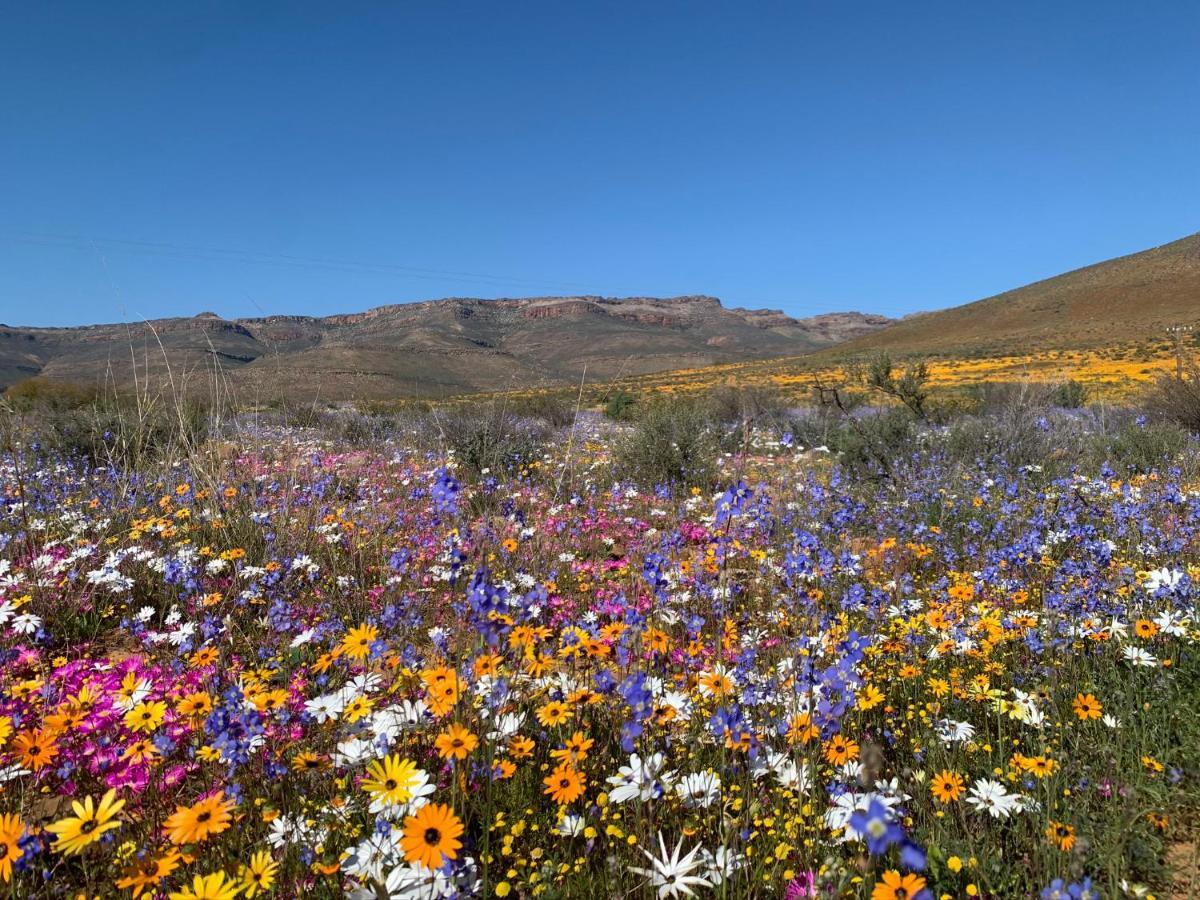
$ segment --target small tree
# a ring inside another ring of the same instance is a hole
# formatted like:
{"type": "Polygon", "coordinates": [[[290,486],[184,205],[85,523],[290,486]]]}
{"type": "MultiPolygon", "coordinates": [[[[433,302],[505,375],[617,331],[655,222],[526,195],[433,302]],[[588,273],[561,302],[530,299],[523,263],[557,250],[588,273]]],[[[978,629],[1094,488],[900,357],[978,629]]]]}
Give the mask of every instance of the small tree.
{"type": "Polygon", "coordinates": [[[607,417],[616,421],[626,421],[632,418],[637,404],[633,395],[625,391],[619,390],[612,394],[605,406],[604,411],[607,417]]]}
{"type": "Polygon", "coordinates": [[[864,367],[853,370],[852,373],[863,387],[883,394],[899,402],[910,410],[918,418],[925,421],[928,417],[929,381],[929,370],[924,360],[907,364],[902,373],[898,375],[889,354],[882,351],[867,362],[864,367]]]}
{"type": "Polygon", "coordinates": [[[1085,404],[1088,392],[1086,386],[1074,379],[1070,379],[1056,386],[1052,395],[1052,404],[1067,409],[1079,409],[1085,404]]]}

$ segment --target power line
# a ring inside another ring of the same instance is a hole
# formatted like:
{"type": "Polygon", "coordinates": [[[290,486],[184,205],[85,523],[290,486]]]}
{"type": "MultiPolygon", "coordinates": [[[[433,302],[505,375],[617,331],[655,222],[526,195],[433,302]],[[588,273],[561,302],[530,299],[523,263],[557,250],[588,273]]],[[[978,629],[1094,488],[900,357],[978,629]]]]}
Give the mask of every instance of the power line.
{"type": "Polygon", "coordinates": [[[390,275],[422,280],[449,280],[495,287],[505,285],[579,292],[586,287],[580,283],[546,281],[486,273],[435,269],[388,262],[361,261],[201,246],[94,236],[37,232],[14,232],[0,235],[2,241],[93,252],[98,244],[120,252],[178,260],[194,260],[390,275]]]}

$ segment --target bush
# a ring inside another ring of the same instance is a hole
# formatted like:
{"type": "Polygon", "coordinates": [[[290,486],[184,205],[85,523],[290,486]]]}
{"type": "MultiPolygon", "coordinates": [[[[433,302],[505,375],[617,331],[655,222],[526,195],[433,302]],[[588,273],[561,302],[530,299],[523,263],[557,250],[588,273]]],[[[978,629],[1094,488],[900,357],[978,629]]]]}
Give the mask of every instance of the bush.
{"type": "Polygon", "coordinates": [[[851,366],[851,376],[865,389],[882,394],[903,405],[918,419],[927,419],[930,390],[929,385],[930,375],[927,364],[920,360],[909,362],[899,374],[888,352],[881,352],[858,366],[851,366]]]}
{"type": "Polygon", "coordinates": [[[828,448],[838,454],[840,464],[854,476],[889,477],[895,472],[896,464],[906,461],[912,454],[917,434],[916,418],[907,408],[893,407],[880,411],[846,419],[839,428],[829,433],[828,448]]]}
{"type": "Polygon", "coordinates": [[[1169,422],[1153,423],[1131,423],[1116,431],[1113,435],[1100,438],[1098,451],[1111,466],[1119,472],[1129,472],[1143,474],[1166,469],[1178,459],[1190,443],[1188,431],[1179,425],[1169,422]]]}
{"type": "Polygon", "coordinates": [[[804,449],[823,447],[829,448],[838,442],[841,430],[846,427],[845,417],[838,413],[825,408],[805,409],[798,414],[790,417],[782,426],[781,431],[791,432],[794,447],[804,449]]]}
{"type": "Polygon", "coordinates": [[[435,421],[447,448],[453,452],[456,460],[469,475],[478,476],[486,473],[510,474],[541,458],[546,437],[545,429],[500,407],[478,406],[435,416],[435,421]]]}
{"type": "Polygon", "coordinates": [[[648,486],[661,484],[710,486],[713,482],[720,435],[708,404],[694,400],[660,400],[645,408],[632,431],[617,444],[616,453],[617,468],[623,476],[648,486]]]}
{"type": "Polygon", "coordinates": [[[609,399],[604,408],[604,412],[607,417],[616,421],[629,421],[634,418],[636,410],[636,401],[632,394],[624,391],[616,391],[609,399]]]}
{"type": "Polygon", "coordinates": [[[1181,377],[1170,375],[1159,378],[1144,394],[1142,404],[1149,417],[1159,422],[1172,423],[1194,433],[1200,433],[1200,372],[1193,371],[1189,376],[1181,377]]]}
{"type": "Polygon", "coordinates": [[[568,402],[562,395],[548,394],[535,394],[514,399],[510,404],[510,408],[514,414],[540,420],[555,428],[562,428],[572,424],[576,416],[576,406],[574,402],[568,402]]]}
{"type": "Polygon", "coordinates": [[[106,465],[132,472],[144,464],[188,455],[209,437],[215,410],[210,403],[195,397],[172,402],[165,397],[135,398],[126,394],[112,394],[36,379],[37,384],[21,383],[5,394],[8,415],[5,424],[10,442],[36,445],[39,451],[66,457],[82,458],[92,464],[106,465]]]}
{"type": "Polygon", "coordinates": [[[715,418],[722,423],[765,427],[776,426],[787,419],[788,408],[780,393],[773,388],[756,386],[730,386],[714,388],[706,397],[715,418]]]}
{"type": "Polygon", "coordinates": [[[10,387],[4,394],[5,399],[9,402],[13,409],[21,412],[40,411],[55,411],[79,409],[94,404],[98,398],[98,392],[95,388],[38,377],[34,377],[20,382],[10,387]]]}
{"type": "Polygon", "coordinates": [[[1056,406],[1066,409],[1077,409],[1083,407],[1086,401],[1088,392],[1086,386],[1073,379],[1056,385],[1051,396],[1051,402],[1056,406]]]}
{"type": "Polygon", "coordinates": [[[1047,465],[1069,430],[1064,422],[1050,423],[1051,410],[1058,390],[1057,386],[1024,382],[985,384],[977,393],[977,414],[956,417],[940,434],[940,449],[950,461],[967,466],[998,461],[1008,466],[1047,465]]]}

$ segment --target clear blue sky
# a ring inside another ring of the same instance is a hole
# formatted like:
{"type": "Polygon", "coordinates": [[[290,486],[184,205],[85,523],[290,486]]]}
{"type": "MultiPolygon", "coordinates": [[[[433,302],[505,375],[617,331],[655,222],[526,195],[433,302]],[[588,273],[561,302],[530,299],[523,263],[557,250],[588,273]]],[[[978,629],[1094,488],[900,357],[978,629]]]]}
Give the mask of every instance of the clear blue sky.
{"type": "Polygon", "coordinates": [[[440,296],[715,293],[729,305],[782,308],[797,315],[845,308],[896,314],[957,304],[1074,267],[1200,231],[1200,3],[1061,2],[503,3],[479,3],[10,3],[0,36],[0,318],[11,324],[69,324],[215,311],[223,315],[322,314],[440,296]]]}

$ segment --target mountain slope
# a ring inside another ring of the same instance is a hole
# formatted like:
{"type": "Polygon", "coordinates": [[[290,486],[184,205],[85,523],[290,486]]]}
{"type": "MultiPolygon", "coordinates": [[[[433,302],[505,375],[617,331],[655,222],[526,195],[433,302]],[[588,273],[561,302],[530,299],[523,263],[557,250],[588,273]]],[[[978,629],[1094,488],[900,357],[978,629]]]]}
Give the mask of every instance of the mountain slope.
{"type": "Polygon", "coordinates": [[[1138,342],[1151,338],[1163,339],[1166,326],[1195,323],[1200,316],[1200,233],[1151,249],[1096,264],[968,304],[941,311],[911,316],[879,331],[837,347],[837,354],[884,350],[899,353],[929,353],[953,355],[973,355],[1018,352],[1035,349],[1075,349],[1138,342]]]}
{"type": "Polygon", "coordinates": [[[460,298],[387,306],[360,313],[324,317],[278,316],[227,321],[212,314],[139,323],[68,328],[25,328],[0,326],[0,387],[35,375],[79,382],[107,380],[128,384],[136,377],[200,384],[217,372],[247,396],[335,399],[436,396],[479,391],[570,384],[584,377],[596,380],[709,364],[807,353],[889,324],[885,317],[842,312],[798,321],[778,311],[727,309],[715,298],[702,296],[616,299],[585,296],[492,300],[460,298]]]}

